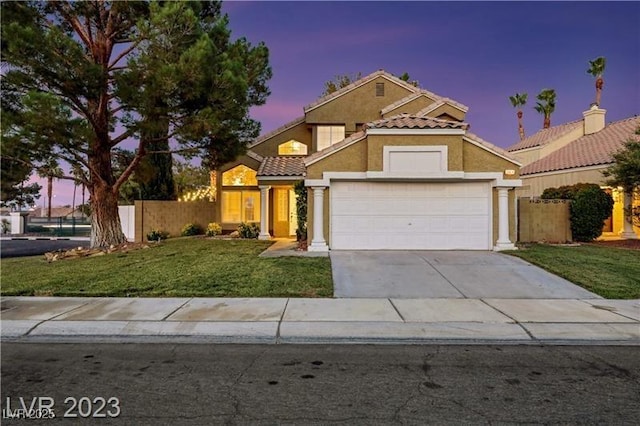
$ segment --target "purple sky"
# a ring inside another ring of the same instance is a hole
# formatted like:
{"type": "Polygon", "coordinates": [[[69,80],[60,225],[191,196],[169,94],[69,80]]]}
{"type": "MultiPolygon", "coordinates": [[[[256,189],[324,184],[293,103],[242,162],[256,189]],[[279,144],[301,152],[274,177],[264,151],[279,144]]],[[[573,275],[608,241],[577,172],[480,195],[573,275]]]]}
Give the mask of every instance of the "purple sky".
{"type": "MultiPolygon", "coordinates": [[[[223,11],[228,13],[233,37],[245,37],[254,44],[264,40],[269,49],[273,75],[269,85],[272,93],[264,106],[253,109],[252,116],[262,123],[263,134],[303,114],[302,108],[319,97],[325,82],[338,74],[370,73],[381,68],[396,75],[408,72],[423,88],[463,103],[470,108],[467,117],[474,133],[499,146],[506,147],[517,141],[517,120],[507,96],[520,92],[529,93],[529,102],[524,108],[524,126],[528,136],[542,128],[542,117],[533,109],[536,94],[543,88],[554,88],[557,94],[556,110],[551,119],[552,125],[579,119],[595,98],[594,79],[586,72],[589,60],[605,55],[607,62],[601,106],[607,110],[607,123],[640,113],[640,3],[635,2],[236,2],[224,2],[223,11]]],[[[55,187],[56,198],[55,205],[71,203],[72,186],[60,181],[55,187]]]]}

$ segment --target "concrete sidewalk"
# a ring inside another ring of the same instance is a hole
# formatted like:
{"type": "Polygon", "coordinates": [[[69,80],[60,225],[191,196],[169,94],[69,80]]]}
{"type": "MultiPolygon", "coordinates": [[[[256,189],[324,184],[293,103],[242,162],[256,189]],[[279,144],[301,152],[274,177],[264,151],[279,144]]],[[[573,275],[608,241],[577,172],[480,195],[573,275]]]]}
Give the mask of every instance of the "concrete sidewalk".
{"type": "Polygon", "coordinates": [[[480,299],[441,298],[437,299],[331,299],[275,298],[251,299],[229,298],[65,298],[43,297],[2,297],[1,336],[4,341],[25,341],[86,342],[109,341],[144,342],[152,341],[250,343],[448,343],[575,344],[607,344],[640,345],[640,300],[568,299],[480,299]]]}

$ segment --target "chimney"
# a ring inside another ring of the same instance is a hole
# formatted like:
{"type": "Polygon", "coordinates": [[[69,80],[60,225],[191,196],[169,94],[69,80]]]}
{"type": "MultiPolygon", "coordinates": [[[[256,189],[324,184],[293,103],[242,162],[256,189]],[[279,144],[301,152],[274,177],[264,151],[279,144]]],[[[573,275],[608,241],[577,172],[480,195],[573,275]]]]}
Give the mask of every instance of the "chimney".
{"type": "Polygon", "coordinates": [[[583,112],[584,122],[584,134],[587,135],[595,133],[601,131],[605,126],[605,118],[606,110],[602,109],[599,109],[597,105],[593,105],[589,110],[583,112]]]}

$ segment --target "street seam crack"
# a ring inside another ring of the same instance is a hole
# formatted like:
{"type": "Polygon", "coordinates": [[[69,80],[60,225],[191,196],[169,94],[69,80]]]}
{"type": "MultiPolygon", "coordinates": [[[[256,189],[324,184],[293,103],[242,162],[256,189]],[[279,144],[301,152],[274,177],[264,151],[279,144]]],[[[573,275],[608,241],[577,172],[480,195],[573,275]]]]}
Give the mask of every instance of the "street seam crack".
{"type": "Polygon", "coordinates": [[[190,298],[178,307],[172,311],[167,315],[161,319],[160,318],[161,323],[162,321],[166,321],[170,316],[174,314],[179,310],[185,306],[187,304],[193,300],[193,298],[190,298]]]}
{"type": "Polygon", "coordinates": [[[497,308],[491,305],[483,299],[479,299],[480,301],[489,307],[504,315],[514,321],[514,323],[518,325],[530,338],[532,340],[536,342],[540,341],[522,324],[517,320],[511,316],[497,308]]]}
{"type": "Polygon", "coordinates": [[[407,322],[400,312],[393,302],[389,297],[388,299],[387,299],[398,315],[402,320],[405,324],[407,322]]]}
{"type": "Polygon", "coordinates": [[[275,344],[280,344],[280,331],[281,325],[283,321],[290,298],[287,298],[286,303],[285,301],[285,306],[278,322],[275,339],[275,344]]]}
{"type": "Polygon", "coordinates": [[[444,274],[440,271],[427,259],[423,257],[418,255],[419,258],[421,259],[430,266],[448,283],[464,298],[467,299],[468,297],[451,282],[444,274]]]}

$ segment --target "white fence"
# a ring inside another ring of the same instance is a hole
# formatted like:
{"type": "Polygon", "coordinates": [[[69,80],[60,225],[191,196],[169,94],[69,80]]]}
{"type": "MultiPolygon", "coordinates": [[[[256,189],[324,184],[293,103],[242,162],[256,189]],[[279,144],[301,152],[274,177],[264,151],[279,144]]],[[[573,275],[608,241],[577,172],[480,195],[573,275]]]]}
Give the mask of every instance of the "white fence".
{"type": "Polygon", "coordinates": [[[135,205],[126,205],[124,206],[118,206],[119,213],[122,229],[128,241],[135,241],[135,205]]]}

